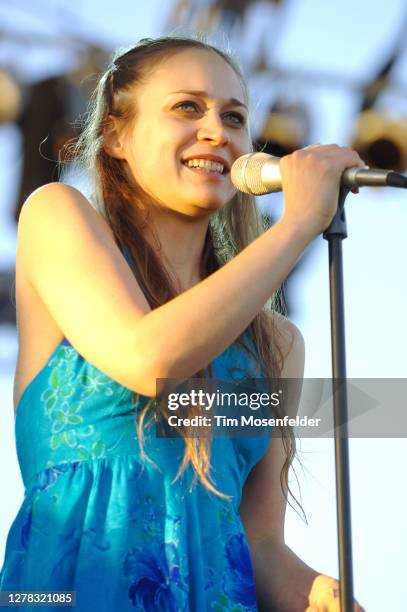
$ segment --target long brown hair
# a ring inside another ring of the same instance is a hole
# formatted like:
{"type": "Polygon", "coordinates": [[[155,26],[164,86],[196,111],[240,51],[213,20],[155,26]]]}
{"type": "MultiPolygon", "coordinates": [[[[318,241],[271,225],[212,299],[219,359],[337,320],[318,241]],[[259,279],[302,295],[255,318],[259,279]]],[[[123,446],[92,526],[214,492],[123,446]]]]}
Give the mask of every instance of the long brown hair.
{"type": "MultiPolygon", "coordinates": [[[[171,279],[163,264],[144,236],[144,229],[148,222],[148,197],[138,184],[130,183],[120,160],[110,156],[104,149],[104,130],[108,125],[110,115],[128,123],[135,117],[134,88],[151,77],[153,68],[161,61],[184,49],[193,48],[215,53],[232,67],[242,84],[247,99],[247,90],[240,69],[228,55],[201,40],[181,37],[163,37],[156,39],[144,39],[134,46],[116,54],[111,64],[101,78],[91,99],[81,135],[72,149],[75,160],[85,167],[93,182],[94,190],[92,203],[108,222],[117,245],[128,254],[132,270],[151,308],[157,308],[177,295],[171,279]]],[[[253,197],[239,192],[231,201],[211,216],[205,240],[201,263],[201,278],[205,278],[225,264],[263,232],[265,228],[253,197]]],[[[272,313],[281,310],[281,292],[276,292],[236,342],[261,364],[265,378],[275,379],[280,377],[283,364],[283,355],[279,347],[278,332],[272,313]],[[250,338],[252,347],[248,346],[243,336],[250,338]]],[[[203,485],[221,497],[228,497],[214,488],[209,474],[211,442],[211,436],[184,437],[185,445],[184,457],[176,478],[177,479],[191,462],[195,472],[195,481],[198,477],[203,485]]],[[[288,472],[294,458],[296,449],[295,438],[291,429],[287,428],[282,433],[286,459],[279,478],[285,498],[290,490],[288,483],[288,472]]],[[[155,402],[153,397],[142,410],[138,423],[139,440],[143,452],[143,423],[147,412],[155,402]]],[[[204,378],[213,374],[209,366],[195,374],[195,378],[204,378]]],[[[166,408],[159,403],[158,409],[167,417],[166,408]]]]}

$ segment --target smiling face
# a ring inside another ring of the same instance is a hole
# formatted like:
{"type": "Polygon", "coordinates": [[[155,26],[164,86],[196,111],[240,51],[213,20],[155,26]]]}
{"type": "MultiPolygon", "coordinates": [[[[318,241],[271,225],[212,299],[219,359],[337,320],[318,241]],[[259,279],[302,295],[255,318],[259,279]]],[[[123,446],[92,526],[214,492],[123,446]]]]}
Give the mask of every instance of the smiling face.
{"type": "Polygon", "coordinates": [[[193,217],[202,216],[214,211],[232,199],[236,191],[230,180],[230,167],[236,158],[248,152],[251,146],[247,125],[247,110],[244,104],[244,92],[238,76],[230,65],[214,52],[192,48],[179,51],[154,67],[147,81],[134,87],[135,115],[131,128],[121,137],[120,152],[117,156],[126,160],[128,168],[136,181],[158,206],[193,217]]]}

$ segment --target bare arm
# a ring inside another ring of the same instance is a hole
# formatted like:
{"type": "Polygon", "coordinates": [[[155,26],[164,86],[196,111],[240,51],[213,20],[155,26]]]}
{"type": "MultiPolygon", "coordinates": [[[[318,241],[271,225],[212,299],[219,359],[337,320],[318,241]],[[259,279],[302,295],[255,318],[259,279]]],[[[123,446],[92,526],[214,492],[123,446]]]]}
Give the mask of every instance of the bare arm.
{"type": "Polygon", "coordinates": [[[145,395],[156,395],[156,378],[188,378],[210,362],[238,337],[261,309],[276,288],[288,274],[307,245],[328,223],[336,207],[337,188],[340,174],[345,165],[355,165],[354,155],[344,150],[330,161],[308,152],[290,156],[283,167],[290,184],[297,184],[297,189],[288,190],[285,213],[281,221],[254,241],[225,266],[200,283],[159,308],[151,311],[141,290],[113,239],[109,227],[78,191],[64,185],[51,184],[35,192],[24,206],[20,217],[18,257],[29,280],[44,302],[53,318],[63,333],[86,359],[123,385],[145,395]],[[316,202],[317,191],[311,189],[309,176],[321,185],[316,202]]]}
{"type": "MultiPolygon", "coordinates": [[[[303,612],[308,604],[308,597],[313,581],[319,574],[303,563],[284,543],[284,526],[286,503],[280,484],[280,473],[285,460],[285,452],[281,438],[274,436],[265,455],[252,471],[245,484],[240,509],[240,514],[245,527],[250,547],[255,577],[259,610],[286,612],[303,612]]],[[[298,329],[286,319],[277,316],[276,323],[279,327],[281,348],[285,357],[282,378],[299,378],[303,376],[304,360],[304,344],[302,336],[298,329]]]]}
{"type": "Polygon", "coordinates": [[[126,262],[115,243],[106,223],[79,192],[65,185],[51,184],[36,192],[24,206],[20,217],[18,257],[29,279],[64,334],[87,360],[125,386],[146,395],[155,395],[155,378],[179,377],[187,378],[206,365],[236,339],[258,312],[295,263],[306,245],[294,228],[279,225],[264,234],[219,271],[166,304],[152,311],[126,262]]]}
{"type": "MultiPolygon", "coordinates": [[[[305,563],[285,544],[284,529],[286,502],[280,486],[280,472],[285,460],[285,451],[280,437],[274,437],[266,453],[259,463],[254,467],[245,484],[240,509],[240,514],[246,530],[251,553],[255,579],[259,610],[266,612],[322,612],[326,610],[339,610],[339,586],[337,580],[316,571],[305,563]]],[[[291,323],[281,317],[277,317],[285,360],[282,377],[292,379],[302,378],[304,367],[304,342],[298,329],[291,323]]],[[[355,601],[354,612],[364,612],[363,608],[355,601]]],[[[291,416],[298,411],[294,408],[290,412],[291,416]]]]}

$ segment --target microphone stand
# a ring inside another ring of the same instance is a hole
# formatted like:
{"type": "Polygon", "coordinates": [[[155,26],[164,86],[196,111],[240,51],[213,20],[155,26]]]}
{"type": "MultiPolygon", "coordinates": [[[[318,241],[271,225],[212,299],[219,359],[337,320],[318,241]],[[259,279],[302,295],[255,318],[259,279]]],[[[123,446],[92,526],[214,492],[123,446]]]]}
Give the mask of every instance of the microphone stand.
{"type": "Polygon", "coordinates": [[[343,274],[342,249],[342,240],[347,237],[347,231],[344,204],[350,189],[342,185],[340,189],[338,200],[338,209],[334,218],[323,236],[329,243],[329,265],[332,356],[335,453],[338,540],[340,587],[340,606],[341,612],[352,612],[354,599],[353,590],[353,577],[350,496],[347,393],[345,341],[343,274]]]}

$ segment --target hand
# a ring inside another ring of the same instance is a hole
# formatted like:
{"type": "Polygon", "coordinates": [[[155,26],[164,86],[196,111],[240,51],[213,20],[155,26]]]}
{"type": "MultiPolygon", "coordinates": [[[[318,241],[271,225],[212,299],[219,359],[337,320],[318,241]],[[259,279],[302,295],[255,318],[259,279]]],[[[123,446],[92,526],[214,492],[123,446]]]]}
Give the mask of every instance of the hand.
{"type": "MultiPolygon", "coordinates": [[[[308,599],[309,603],[309,607],[307,607],[305,612],[340,612],[340,605],[339,582],[335,579],[325,575],[318,575],[313,582],[310,594],[308,599]]],[[[355,599],[354,604],[353,612],[365,612],[365,610],[355,599]]]]}
{"type": "Polygon", "coordinates": [[[285,207],[284,219],[301,227],[305,234],[313,238],[328,227],[334,216],[337,209],[341,175],[346,168],[355,166],[362,167],[366,166],[356,151],[349,148],[332,145],[311,145],[281,158],[280,163],[284,195],[285,207]]]}

